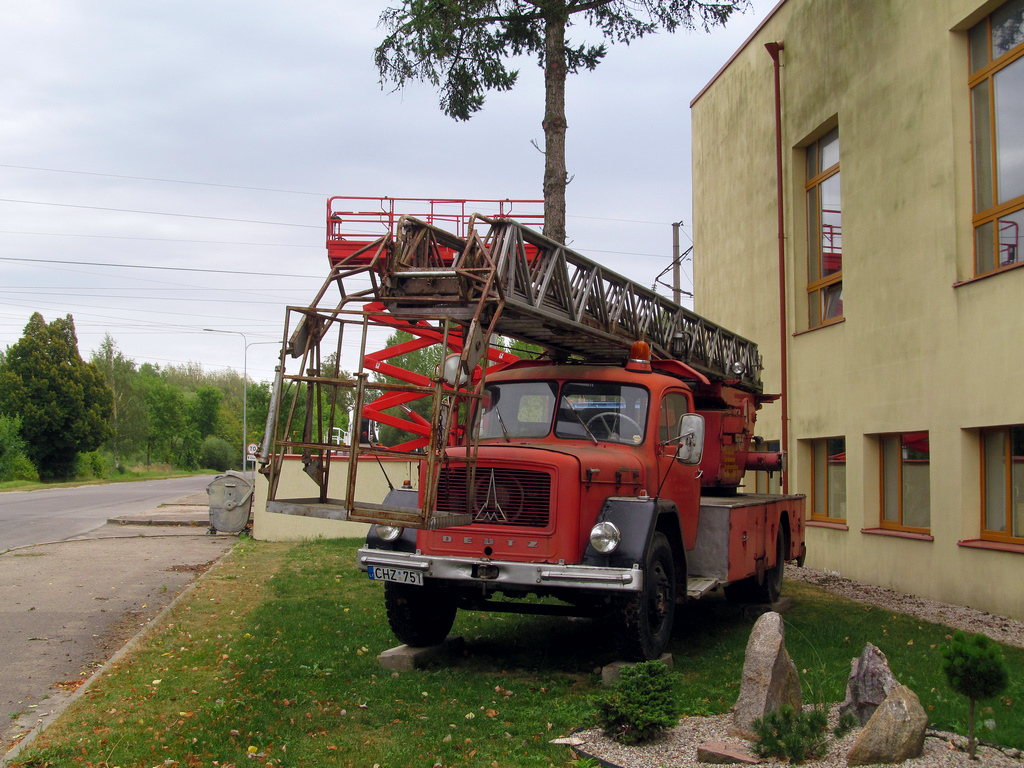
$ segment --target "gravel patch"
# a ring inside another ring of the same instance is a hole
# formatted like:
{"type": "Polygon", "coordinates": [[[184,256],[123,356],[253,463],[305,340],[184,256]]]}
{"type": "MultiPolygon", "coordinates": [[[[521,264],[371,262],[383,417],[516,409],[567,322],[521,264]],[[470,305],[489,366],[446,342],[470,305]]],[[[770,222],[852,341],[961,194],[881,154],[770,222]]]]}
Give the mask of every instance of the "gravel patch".
{"type": "MultiPolygon", "coordinates": [[[[609,768],[668,768],[711,765],[697,760],[697,747],[713,742],[723,742],[749,752],[750,743],[729,735],[730,715],[711,717],[688,717],[681,720],[678,726],[645,744],[627,747],[607,738],[597,729],[577,732],[568,740],[581,755],[596,759],[609,768]]],[[[854,581],[833,573],[786,566],[786,578],[819,586],[837,595],[973,633],[981,633],[1000,643],[1024,648],[1024,622],[961,606],[942,603],[854,581]]],[[[980,745],[977,750],[978,760],[971,762],[966,751],[966,737],[929,729],[922,756],[899,764],[905,768],[1022,768],[1024,761],[1020,750],[980,745]]],[[[845,768],[847,755],[861,729],[856,729],[842,739],[830,741],[828,752],[819,759],[803,763],[808,768],[845,768]]],[[[830,725],[834,725],[838,718],[838,702],[830,712],[830,725]]],[[[768,760],[756,764],[760,766],[780,766],[777,761],[768,760]]]]}
{"type": "MultiPolygon", "coordinates": [[[[731,719],[728,715],[715,717],[690,717],[682,719],[677,727],[642,745],[625,747],[603,736],[600,730],[589,730],[574,734],[579,743],[575,748],[578,752],[601,761],[606,766],[618,766],[622,768],[675,768],[679,766],[705,766],[710,764],[697,761],[697,747],[712,742],[724,742],[749,752],[749,742],[729,736],[728,729],[731,719]]],[[[905,768],[1020,768],[1024,763],[1019,750],[1001,750],[982,745],[977,748],[978,761],[971,761],[966,751],[966,739],[952,734],[929,730],[921,756],[898,764],[905,768]]],[[[807,768],[845,768],[847,755],[857,738],[860,728],[839,739],[831,741],[827,753],[820,758],[801,764],[807,768]]],[[[780,766],[776,760],[767,760],[755,764],[761,766],[780,766]]],[[[834,724],[838,716],[838,705],[834,706],[829,721],[834,724]]]]}
{"type": "Polygon", "coordinates": [[[877,606],[971,633],[986,635],[996,642],[1017,647],[1024,647],[1024,622],[963,606],[944,603],[854,581],[826,571],[787,566],[785,573],[787,579],[813,584],[845,598],[877,606]]]}

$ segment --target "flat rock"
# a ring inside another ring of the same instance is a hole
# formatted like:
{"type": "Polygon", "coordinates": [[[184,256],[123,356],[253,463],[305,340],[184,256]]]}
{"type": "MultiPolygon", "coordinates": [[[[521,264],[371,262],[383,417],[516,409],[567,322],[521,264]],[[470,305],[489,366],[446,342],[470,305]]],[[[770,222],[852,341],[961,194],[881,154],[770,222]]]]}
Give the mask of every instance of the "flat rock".
{"type": "Polygon", "coordinates": [[[408,671],[421,668],[438,659],[454,654],[462,654],[465,649],[464,639],[460,636],[450,636],[441,643],[433,646],[421,647],[413,647],[406,645],[401,645],[382,652],[378,658],[379,662],[384,668],[397,671],[408,671]]]}
{"type": "MultiPolygon", "coordinates": [[[[637,662],[617,661],[604,666],[601,670],[603,686],[610,686],[618,682],[620,678],[620,672],[623,667],[628,667],[635,666],[637,662]]],[[[663,653],[658,660],[670,670],[674,669],[674,657],[669,653],[663,653]]]]}
{"type": "Polygon", "coordinates": [[[697,751],[697,761],[712,764],[740,764],[753,765],[760,761],[743,748],[737,745],[721,741],[714,741],[698,746],[697,751]]]}

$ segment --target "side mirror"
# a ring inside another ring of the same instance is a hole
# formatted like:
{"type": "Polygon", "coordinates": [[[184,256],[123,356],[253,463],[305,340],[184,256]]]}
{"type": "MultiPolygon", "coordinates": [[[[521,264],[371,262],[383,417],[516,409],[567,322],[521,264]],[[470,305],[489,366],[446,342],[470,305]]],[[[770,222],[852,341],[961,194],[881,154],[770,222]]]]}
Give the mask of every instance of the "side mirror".
{"type": "Polygon", "coordinates": [[[679,422],[676,440],[678,444],[676,458],[680,463],[688,465],[696,465],[701,463],[704,443],[705,423],[703,416],[691,412],[682,416],[679,422]]]}

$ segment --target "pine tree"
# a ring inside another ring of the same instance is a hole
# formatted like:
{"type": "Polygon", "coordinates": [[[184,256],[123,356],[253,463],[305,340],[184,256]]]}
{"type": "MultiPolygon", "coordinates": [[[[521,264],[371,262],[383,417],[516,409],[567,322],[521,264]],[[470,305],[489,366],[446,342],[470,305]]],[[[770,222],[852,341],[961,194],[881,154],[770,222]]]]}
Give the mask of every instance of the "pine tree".
{"type": "Polygon", "coordinates": [[[967,636],[963,631],[957,630],[952,637],[948,646],[943,648],[943,671],[952,689],[969,699],[968,727],[969,731],[969,756],[974,760],[976,751],[975,718],[977,701],[992,698],[1002,693],[1008,687],[1008,674],[1000,648],[985,635],[967,636]]]}
{"type": "Polygon", "coordinates": [[[22,337],[6,351],[0,373],[0,413],[21,416],[21,435],[27,444],[26,452],[43,479],[63,479],[75,475],[77,453],[95,450],[110,436],[108,421],[113,407],[113,395],[101,371],[80,357],[73,319],[70,315],[47,324],[41,314],[35,312],[26,326],[22,337]]]}

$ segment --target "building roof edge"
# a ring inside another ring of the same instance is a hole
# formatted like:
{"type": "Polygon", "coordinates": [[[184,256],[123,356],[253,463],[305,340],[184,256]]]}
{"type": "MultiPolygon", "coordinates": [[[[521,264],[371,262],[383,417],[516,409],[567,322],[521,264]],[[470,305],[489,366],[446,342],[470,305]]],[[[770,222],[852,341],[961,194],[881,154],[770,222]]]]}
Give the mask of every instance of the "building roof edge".
{"type": "Polygon", "coordinates": [[[760,32],[767,23],[787,0],[779,0],[758,26],[757,26],[725,63],[691,101],[689,106],[692,109],[694,105],[704,94],[719,78],[738,56],[760,32]]]}

